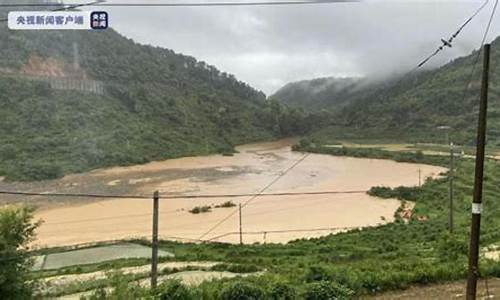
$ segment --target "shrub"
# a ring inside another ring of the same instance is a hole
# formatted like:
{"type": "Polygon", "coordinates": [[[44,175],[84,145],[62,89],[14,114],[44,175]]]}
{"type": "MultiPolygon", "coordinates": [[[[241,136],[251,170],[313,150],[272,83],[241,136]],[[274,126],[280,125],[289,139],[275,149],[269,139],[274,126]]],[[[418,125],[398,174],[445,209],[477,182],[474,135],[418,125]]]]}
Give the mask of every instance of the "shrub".
{"type": "Polygon", "coordinates": [[[237,205],[235,204],[231,201],[227,201],[219,205],[214,206],[217,208],[227,208],[234,207],[237,205]]]}
{"type": "Polygon", "coordinates": [[[368,192],[369,195],[382,198],[396,198],[400,200],[416,201],[420,195],[422,191],[420,187],[409,187],[401,186],[393,189],[388,187],[381,186],[377,186],[371,188],[368,192]]]}
{"type": "Polygon", "coordinates": [[[439,257],[440,260],[445,261],[455,261],[461,258],[465,258],[468,253],[468,246],[466,240],[457,236],[452,234],[446,233],[438,244],[437,248],[439,257]]]}
{"type": "Polygon", "coordinates": [[[189,289],[183,284],[178,280],[171,280],[159,286],[158,290],[160,291],[160,300],[186,300],[193,299],[189,289]]]}
{"type": "Polygon", "coordinates": [[[33,181],[44,180],[55,179],[59,178],[63,176],[63,172],[61,167],[55,164],[49,163],[34,162],[30,163],[26,163],[13,169],[11,173],[7,178],[8,180],[21,181],[33,181]]]}
{"type": "Polygon", "coordinates": [[[310,266],[306,275],[306,280],[307,282],[318,281],[324,281],[329,279],[329,275],[327,270],[324,267],[320,266],[310,266]]]}
{"type": "Polygon", "coordinates": [[[18,208],[10,207],[0,208],[0,299],[31,299],[36,282],[28,280],[30,269],[32,265],[32,261],[26,256],[25,251],[29,243],[34,240],[35,230],[40,223],[33,223],[33,209],[25,207],[18,208]]]}
{"type": "Polygon", "coordinates": [[[419,151],[416,151],[415,156],[416,160],[418,161],[422,161],[424,158],[424,154],[421,150],[417,150],[419,151]]]}
{"type": "Polygon", "coordinates": [[[348,288],[340,284],[334,282],[324,281],[315,283],[309,284],[307,288],[303,298],[307,300],[324,300],[339,299],[337,300],[352,299],[354,292],[348,288]]]}
{"type": "Polygon", "coordinates": [[[190,210],[189,211],[190,213],[195,214],[211,212],[211,207],[209,206],[197,206],[190,210]]]}
{"type": "Polygon", "coordinates": [[[274,283],[276,284],[272,285],[269,291],[269,296],[271,299],[278,300],[290,300],[295,299],[297,298],[297,294],[295,288],[288,284],[284,283],[274,283]]]}
{"type": "Polygon", "coordinates": [[[110,284],[111,290],[109,291],[105,288],[99,288],[92,293],[89,297],[82,297],[82,299],[97,300],[97,299],[128,300],[143,298],[149,294],[149,291],[140,287],[138,284],[133,284],[120,272],[113,272],[108,274],[108,279],[110,280],[110,284]]]}
{"type": "Polygon", "coordinates": [[[221,292],[221,299],[226,300],[253,300],[260,299],[264,298],[264,293],[262,289],[254,284],[248,282],[240,281],[230,283],[223,288],[221,292]]]}
{"type": "Polygon", "coordinates": [[[260,270],[257,266],[253,265],[233,264],[217,264],[211,268],[211,270],[216,271],[226,271],[234,273],[250,273],[257,272],[260,270]]]}

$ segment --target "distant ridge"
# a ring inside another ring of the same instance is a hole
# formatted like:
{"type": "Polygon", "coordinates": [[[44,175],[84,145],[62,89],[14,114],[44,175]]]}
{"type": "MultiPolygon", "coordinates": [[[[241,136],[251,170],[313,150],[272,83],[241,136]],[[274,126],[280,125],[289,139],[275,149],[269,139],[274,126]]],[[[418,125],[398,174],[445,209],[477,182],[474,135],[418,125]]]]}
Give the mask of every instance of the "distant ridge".
{"type": "MultiPolygon", "coordinates": [[[[283,103],[301,108],[310,112],[325,110],[330,112],[329,122],[320,132],[333,138],[351,137],[362,138],[396,138],[401,140],[426,141],[442,140],[443,133],[435,128],[442,125],[452,126],[451,135],[456,142],[472,144],[474,140],[477,115],[477,107],[480,85],[480,67],[477,68],[465,98],[463,96],[465,85],[469,78],[471,67],[477,54],[476,50],[470,55],[458,58],[439,68],[412,74],[402,79],[396,78],[384,80],[377,78],[368,78],[342,85],[344,79],[333,79],[325,78],[289,84],[284,87],[273,96],[283,103]],[[321,87],[321,92],[315,93],[313,87],[317,82],[321,87]]],[[[489,130],[488,134],[493,143],[500,145],[500,38],[496,38],[492,43],[490,78],[490,87],[489,130]]]]}

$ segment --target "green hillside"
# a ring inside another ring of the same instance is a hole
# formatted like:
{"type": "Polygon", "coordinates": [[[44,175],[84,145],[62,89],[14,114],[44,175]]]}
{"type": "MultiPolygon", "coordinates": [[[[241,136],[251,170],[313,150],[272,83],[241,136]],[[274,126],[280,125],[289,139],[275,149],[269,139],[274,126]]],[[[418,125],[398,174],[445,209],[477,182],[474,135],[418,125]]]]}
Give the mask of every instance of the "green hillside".
{"type": "Polygon", "coordinates": [[[0,30],[0,132],[0,175],[10,180],[36,180],[60,177],[65,173],[79,172],[105,166],[134,164],[174,157],[220,152],[231,152],[235,144],[275,138],[285,133],[280,122],[286,119],[287,110],[274,103],[266,101],[265,95],[235,78],[191,57],[175,53],[171,50],[138,44],[111,29],[103,31],[35,31],[9,31],[5,23],[0,23],[0,30]],[[103,93],[94,93],[83,90],[53,88],[49,80],[96,81],[103,85],[103,93]]]}
{"type": "MultiPolygon", "coordinates": [[[[324,93],[311,98],[307,94],[301,103],[315,102],[320,105],[301,105],[304,109],[312,106],[312,110],[324,109],[331,112],[329,125],[317,132],[315,136],[333,140],[339,138],[379,138],[403,141],[442,141],[444,133],[436,128],[444,125],[453,127],[450,133],[453,140],[460,143],[473,144],[477,122],[478,100],[479,96],[482,58],[476,68],[473,79],[465,99],[463,97],[464,87],[469,78],[472,65],[478,52],[473,52],[471,55],[457,59],[437,69],[413,74],[402,79],[396,78],[380,83],[374,83],[366,87],[339,92],[334,89],[335,84],[324,89],[324,93]]],[[[488,134],[492,142],[499,146],[500,128],[500,41],[498,37],[492,44],[490,86],[489,129],[488,134]]],[[[286,103],[297,103],[297,98],[281,91],[277,94],[288,96],[279,100],[286,103]]]]}
{"type": "Polygon", "coordinates": [[[320,78],[289,83],[277,91],[271,98],[275,99],[291,107],[299,108],[311,111],[317,111],[323,109],[328,109],[332,107],[338,107],[342,105],[352,96],[367,87],[363,79],[357,78],[339,78],[330,77],[326,78],[320,78]]]}

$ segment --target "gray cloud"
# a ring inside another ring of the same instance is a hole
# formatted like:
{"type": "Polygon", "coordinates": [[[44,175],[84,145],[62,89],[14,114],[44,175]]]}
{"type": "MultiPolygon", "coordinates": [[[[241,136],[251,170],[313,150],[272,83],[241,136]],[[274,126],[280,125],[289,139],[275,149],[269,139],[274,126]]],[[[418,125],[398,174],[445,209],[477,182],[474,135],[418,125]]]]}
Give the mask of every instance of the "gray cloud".
{"type": "MultiPolygon", "coordinates": [[[[141,43],[166,47],[205,61],[270,94],[287,82],[323,76],[376,76],[410,69],[439,46],[440,39],[449,37],[480,5],[482,1],[373,1],[358,3],[331,4],[285,7],[244,7],[106,8],[111,14],[112,26],[121,33],[141,43]]],[[[470,24],[455,41],[453,48],[447,49],[430,62],[429,66],[440,65],[458,56],[469,54],[479,44],[494,1],[487,6],[470,24]]],[[[492,24],[489,41],[500,34],[500,16],[492,24]]]]}

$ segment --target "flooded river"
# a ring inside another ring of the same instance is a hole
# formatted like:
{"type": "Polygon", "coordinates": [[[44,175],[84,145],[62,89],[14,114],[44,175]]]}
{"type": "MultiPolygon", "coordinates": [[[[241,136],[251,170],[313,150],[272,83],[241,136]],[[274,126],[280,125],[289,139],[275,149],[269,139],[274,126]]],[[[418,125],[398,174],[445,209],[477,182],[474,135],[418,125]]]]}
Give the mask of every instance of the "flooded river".
{"type": "MultiPolygon", "coordinates": [[[[422,177],[436,176],[445,169],[438,167],[397,162],[386,160],[351,158],[314,154],[304,157],[304,153],[291,152],[289,139],[276,142],[245,145],[237,148],[239,152],[233,156],[217,155],[174,159],[137,166],[109,168],[81,174],[67,176],[63,179],[32,186],[31,190],[79,192],[152,195],[154,190],[159,190],[161,195],[185,195],[246,194],[257,193],[281,176],[265,193],[291,193],[337,191],[365,191],[374,186],[413,186],[419,183],[419,169],[422,177]],[[292,170],[285,171],[302,159],[292,170]]],[[[393,221],[394,212],[401,205],[398,200],[373,198],[364,193],[341,193],[321,195],[288,195],[259,197],[178,199],[165,199],[160,202],[159,233],[162,238],[214,240],[228,242],[238,242],[239,218],[238,207],[222,208],[212,208],[211,212],[195,214],[189,212],[193,207],[206,205],[215,206],[231,200],[234,204],[247,203],[242,210],[243,243],[285,242],[302,237],[317,237],[339,231],[343,228],[373,226],[393,221]]],[[[54,246],[135,237],[150,237],[152,224],[152,200],[117,199],[84,201],[68,199],[47,199],[40,197],[31,201],[43,205],[35,216],[45,222],[38,230],[37,244],[54,246]]]]}

